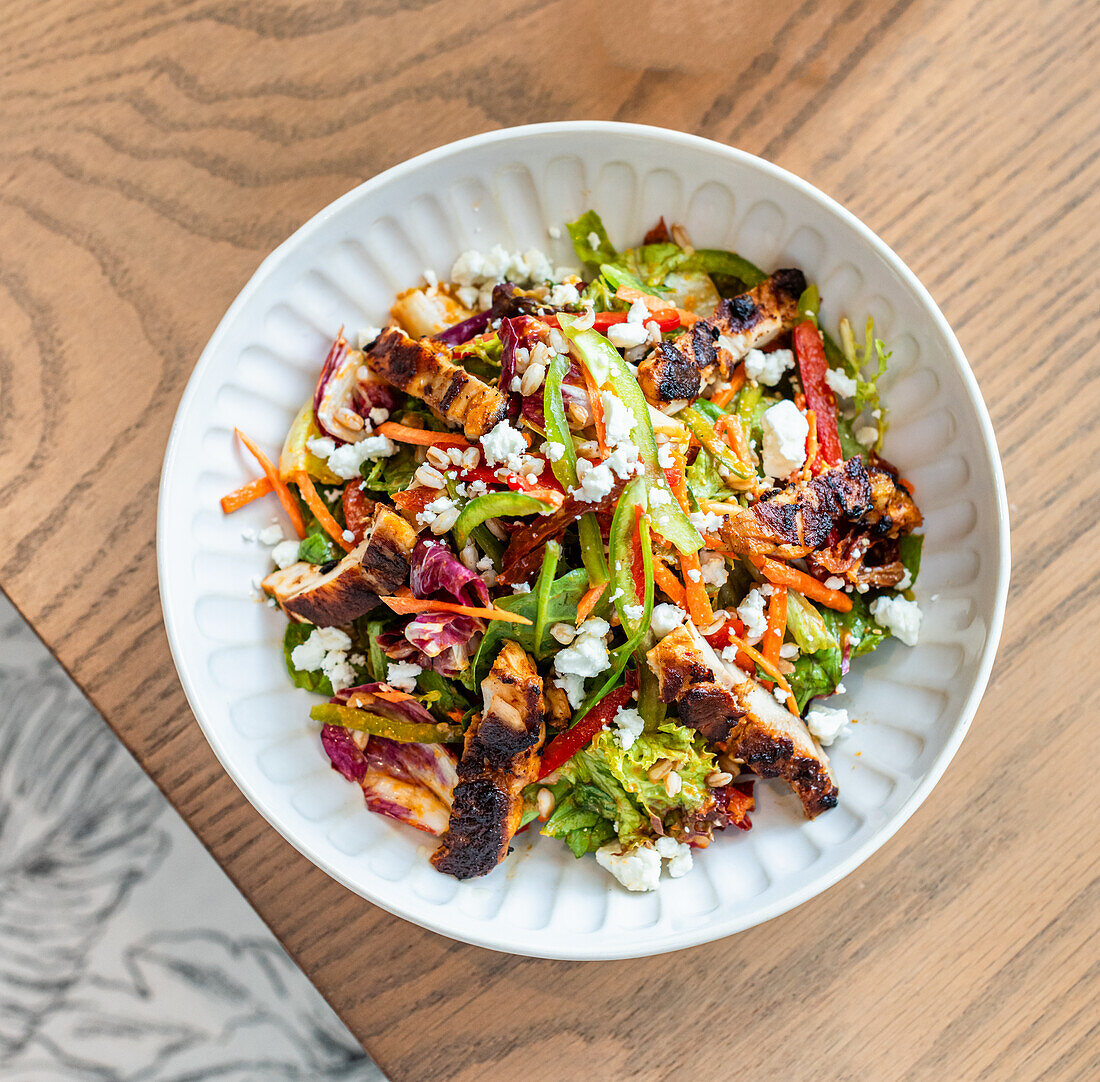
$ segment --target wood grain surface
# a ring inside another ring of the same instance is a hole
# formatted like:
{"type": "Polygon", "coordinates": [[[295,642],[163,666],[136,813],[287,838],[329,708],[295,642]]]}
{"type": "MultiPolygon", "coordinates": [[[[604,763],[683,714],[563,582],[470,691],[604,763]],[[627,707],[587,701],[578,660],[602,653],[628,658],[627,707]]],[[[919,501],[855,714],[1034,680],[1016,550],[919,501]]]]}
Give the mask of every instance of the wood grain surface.
{"type": "Polygon", "coordinates": [[[283,942],[396,1082],[536,1076],[542,1079],[1083,1079],[1100,1075],[1096,756],[1100,485],[1097,481],[1100,169],[1100,6],[1087,0],[904,0],[747,4],[442,2],[3,0],[0,24],[0,582],[283,942]],[[174,411],[194,362],[225,308],[268,251],[327,202],[379,170],[448,140],[504,125],[586,116],[641,121],[697,132],[771,158],[839,198],[892,245],[931,289],[961,338],[988,401],[1004,458],[1013,513],[1014,580],[1005,634],[990,688],[966,743],[934,794],[897,836],[847,880],[790,914],[722,942],[644,961],[578,964],[516,959],[453,943],[377,911],[315,871],[254,814],[213,758],[184,702],[161,626],[153,557],[159,466],[174,411]]]}

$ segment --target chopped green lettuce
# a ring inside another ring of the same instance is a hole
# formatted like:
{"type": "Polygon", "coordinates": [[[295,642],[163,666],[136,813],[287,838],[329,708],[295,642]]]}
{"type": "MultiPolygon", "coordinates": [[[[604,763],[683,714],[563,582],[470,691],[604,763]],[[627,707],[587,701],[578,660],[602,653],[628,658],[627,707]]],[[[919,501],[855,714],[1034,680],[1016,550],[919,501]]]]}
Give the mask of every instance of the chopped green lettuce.
{"type": "Polygon", "coordinates": [[[629,749],[622,749],[611,730],[600,731],[589,747],[580,751],[560,770],[561,779],[552,787],[557,799],[555,810],[541,830],[546,835],[563,838],[577,857],[594,850],[614,838],[628,844],[652,835],[650,815],[663,820],[672,813],[689,814],[703,808],[711,798],[705,779],[715,768],[715,760],[700,734],[671,720],[637,737],[629,749]],[[664,780],[651,781],[647,773],[662,758],[670,759],[681,779],[680,792],[669,798],[664,780]]]}
{"type": "Polygon", "coordinates": [[[300,542],[298,552],[298,559],[317,565],[321,565],[338,557],[338,551],[332,541],[324,531],[317,527],[312,531],[300,542]]]}
{"type": "Polygon", "coordinates": [[[618,252],[611,243],[599,215],[594,210],[589,210],[575,221],[566,225],[578,257],[585,264],[595,266],[605,263],[612,264],[618,262],[618,252]],[[595,246],[591,241],[594,236],[597,242],[595,246]]]}

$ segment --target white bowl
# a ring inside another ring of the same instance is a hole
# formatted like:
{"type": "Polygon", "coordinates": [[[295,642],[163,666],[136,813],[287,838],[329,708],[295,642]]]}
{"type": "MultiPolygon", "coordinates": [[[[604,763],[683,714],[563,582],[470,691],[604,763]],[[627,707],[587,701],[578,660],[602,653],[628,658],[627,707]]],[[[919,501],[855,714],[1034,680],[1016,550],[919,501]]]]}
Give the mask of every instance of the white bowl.
{"type": "Polygon", "coordinates": [[[181,402],[165,457],[158,512],[158,560],[163,611],[175,663],[191,706],[218,758],[249,800],[292,845],[339,882],[388,911],[455,939],[517,954],[574,959],[625,958],[668,951],[726,936],[785,912],[847,875],[890,837],[924,800],[956,752],[983,693],[1000,633],[1009,577],[1008,515],[994,433],[972,372],[947,322],[921,283],[879,238],[833,200],[784,170],[738,150],[682,133],[625,124],[580,121],[495,131],[431,151],[373,178],[325,208],[268,257],[235,300],[202,354],[181,402]],[[241,537],[279,517],[272,498],[223,517],[217,499],[257,472],[232,436],[237,424],[273,454],[307,396],[336,329],[383,324],[394,293],[419,281],[426,267],[445,277],[456,254],[470,247],[544,248],[560,266],[577,264],[566,238],[552,241],[547,231],[590,207],[598,209],[616,245],[635,244],[660,215],[683,224],[698,245],[734,249],[767,269],[796,265],[821,286],[827,326],[846,313],[858,322],[870,313],[894,354],[884,389],[892,420],[884,451],[913,483],[926,520],[925,554],[916,592],[925,614],[920,644],[912,650],[892,641],[857,663],[845,683],[858,726],[830,750],[840,787],[840,806],[808,823],[793,796],[777,783],[757,784],[759,804],[750,833],[731,831],[696,856],[694,871],[649,895],[627,894],[591,858],[576,860],[560,842],[525,833],[507,862],[483,879],[460,883],[435,871],[427,860],[435,839],[366,811],[360,792],[330,769],[307,710],[316,698],[289,685],[281,651],[284,617],[252,599],[251,581],[268,570],[268,550],[241,537]]]}

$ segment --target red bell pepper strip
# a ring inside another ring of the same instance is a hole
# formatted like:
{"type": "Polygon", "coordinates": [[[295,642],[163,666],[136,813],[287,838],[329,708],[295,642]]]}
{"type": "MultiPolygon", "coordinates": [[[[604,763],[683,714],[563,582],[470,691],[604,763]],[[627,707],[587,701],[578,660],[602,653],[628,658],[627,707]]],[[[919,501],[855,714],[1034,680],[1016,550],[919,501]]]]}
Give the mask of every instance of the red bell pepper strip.
{"type": "MultiPolygon", "coordinates": [[[[662,309],[650,314],[650,319],[656,323],[662,332],[673,330],[679,327],[682,321],[680,313],[675,309],[662,309]]],[[[601,312],[595,313],[594,329],[603,334],[611,325],[627,322],[628,313],[623,311],[617,312],[601,312]]],[[[547,324],[553,326],[559,326],[556,315],[550,314],[539,317],[547,324]]]]}
{"type": "Polygon", "coordinates": [[[631,700],[635,691],[629,678],[624,685],[611,691],[571,728],[555,737],[545,749],[540,764],[539,780],[552,773],[567,762],[580,750],[588,745],[602,728],[610,723],[620,708],[626,706],[631,700]]]}
{"type": "Polygon", "coordinates": [[[836,399],[825,378],[828,367],[823,341],[820,332],[812,321],[808,320],[793,328],[793,341],[806,400],[806,407],[815,411],[818,446],[818,455],[813,467],[816,474],[828,467],[839,465],[843,460],[837,425],[836,399]]]}

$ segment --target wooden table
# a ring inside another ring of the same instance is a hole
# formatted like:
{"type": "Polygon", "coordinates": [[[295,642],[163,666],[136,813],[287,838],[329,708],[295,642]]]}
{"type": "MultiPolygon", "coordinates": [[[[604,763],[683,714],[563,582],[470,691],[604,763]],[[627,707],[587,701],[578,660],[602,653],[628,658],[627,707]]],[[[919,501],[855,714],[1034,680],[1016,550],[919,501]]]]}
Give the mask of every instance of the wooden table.
{"type": "Polygon", "coordinates": [[[1079,0],[1032,4],[946,0],[767,5],[582,3],[287,2],[147,4],[133,0],[6,2],[0,11],[0,583],[313,980],[395,1081],[533,1076],[542,1079],[1078,1079],[1097,1074],[1097,814],[1095,750],[1098,592],[1097,386],[1100,50],[1097,5],[1079,0]],[[325,878],[266,826],[218,767],[183,701],[161,624],[154,568],[154,514],[160,463],[174,409],[202,344],[264,255],[309,216],[359,181],[415,153],[469,133],[517,123],[584,116],[644,121],[708,135],[776,160],[839,198],[901,253],[939,300],[974,365],[1000,437],[1014,519],[1014,587],[998,665],[971,734],[935,794],[891,842],[847,880],[795,912],[725,941],[646,961],[576,964],[517,959],[453,943],[382,913],[325,878]]]}

